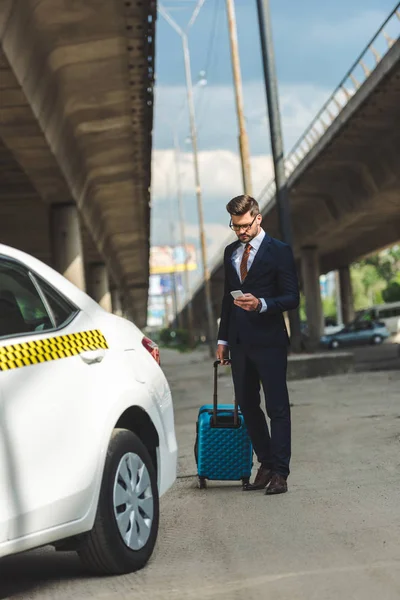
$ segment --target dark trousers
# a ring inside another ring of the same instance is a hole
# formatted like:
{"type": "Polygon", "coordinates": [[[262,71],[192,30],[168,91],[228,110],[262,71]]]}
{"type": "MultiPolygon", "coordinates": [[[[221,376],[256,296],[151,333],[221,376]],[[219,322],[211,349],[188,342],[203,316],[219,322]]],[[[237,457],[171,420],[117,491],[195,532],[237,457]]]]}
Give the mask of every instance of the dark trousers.
{"type": "Polygon", "coordinates": [[[250,346],[238,343],[230,346],[233,379],[236,396],[252,441],[255,453],[260,463],[285,477],[289,475],[289,466],[291,454],[291,429],[290,406],[286,381],[287,361],[287,350],[284,346],[275,348],[250,346]],[[271,433],[269,433],[265,415],[260,406],[260,381],[263,387],[266,404],[266,411],[270,421],[271,433]]]}

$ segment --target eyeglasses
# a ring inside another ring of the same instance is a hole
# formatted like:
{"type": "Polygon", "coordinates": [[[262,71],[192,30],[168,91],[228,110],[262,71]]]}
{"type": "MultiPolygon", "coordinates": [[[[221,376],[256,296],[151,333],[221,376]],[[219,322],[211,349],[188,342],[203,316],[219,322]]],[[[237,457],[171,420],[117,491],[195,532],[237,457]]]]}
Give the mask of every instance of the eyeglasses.
{"type": "Polygon", "coordinates": [[[252,222],[247,224],[233,224],[231,219],[229,225],[229,226],[232,230],[237,231],[239,231],[243,229],[245,231],[251,228],[255,221],[258,215],[258,213],[254,218],[252,222]]]}

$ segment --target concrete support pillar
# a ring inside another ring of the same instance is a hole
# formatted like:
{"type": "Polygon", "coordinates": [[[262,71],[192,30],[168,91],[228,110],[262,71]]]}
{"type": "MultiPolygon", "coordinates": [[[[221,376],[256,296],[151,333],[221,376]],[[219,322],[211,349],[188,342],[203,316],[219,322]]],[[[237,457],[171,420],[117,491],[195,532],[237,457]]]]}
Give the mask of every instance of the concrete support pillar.
{"type": "Polygon", "coordinates": [[[340,295],[342,311],[342,315],[344,324],[346,325],[352,321],[353,321],[355,317],[354,302],[351,278],[350,270],[349,266],[339,268],[340,295]]]}
{"type": "Polygon", "coordinates": [[[111,297],[112,311],[115,315],[119,316],[123,316],[122,304],[121,299],[120,291],[116,288],[112,288],[114,289],[111,289],[111,297]]]}
{"type": "Polygon", "coordinates": [[[341,296],[340,275],[338,270],[336,271],[335,272],[335,290],[336,306],[337,320],[337,324],[338,326],[342,326],[344,325],[343,316],[342,301],[341,296]]]}
{"type": "Polygon", "coordinates": [[[122,315],[124,318],[133,322],[134,322],[132,304],[131,299],[129,295],[125,295],[121,297],[120,296],[121,301],[122,315]]]}
{"type": "Polygon", "coordinates": [[[324,319],[319,279],[320,272],[318,251],[316,247],[304,247],[301,251],[301,265],[303,288],[306,304],[306,313],[308,326],[310,351],[318,348],[320,342],[320,338],[324,330],[324,319]]]}
{"type": "Polygon", "coordinates": [[[89,291],[94,300],[99,303],[101,307],[109,312],[112,312],[111,292],[110,292],[108,276],[106,265],[103,263],[94,263],[89,266],[89,291]]]}
{"type": "Polygon", "coordinates": [[[78,210],[75,204],[61,205],[53,205],[51,209],[51,234],[53,267],[81,290],[86,291],[83,250],[78,210]]]}

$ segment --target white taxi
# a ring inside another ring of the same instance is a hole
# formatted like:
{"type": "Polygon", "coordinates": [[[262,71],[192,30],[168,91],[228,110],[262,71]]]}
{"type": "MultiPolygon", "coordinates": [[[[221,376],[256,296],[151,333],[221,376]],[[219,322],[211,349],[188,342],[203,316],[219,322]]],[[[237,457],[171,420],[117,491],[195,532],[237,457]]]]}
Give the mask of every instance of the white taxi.
{"type": "Polygon", "coordinates": [[[144,566],[152,554],[158,533],[159,515],[159,497],[175,482],[177,455],[172,399],[167,381],[159,365],[159,350],[133,323],[104,311],[98,304],[55,271],[29,255],[0,244],[0,557],[50,544],[60,551],[77,551],[85,565],[93,572],[111,574],[132,572],[144,566]]]}

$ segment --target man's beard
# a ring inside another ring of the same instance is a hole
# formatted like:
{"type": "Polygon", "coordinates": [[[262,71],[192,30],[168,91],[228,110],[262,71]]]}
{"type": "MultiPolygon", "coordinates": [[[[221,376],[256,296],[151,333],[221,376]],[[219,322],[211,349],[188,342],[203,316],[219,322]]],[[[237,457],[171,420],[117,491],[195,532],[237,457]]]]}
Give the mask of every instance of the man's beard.
{"type": "Polygon", "coordinates": [[[249,233],[239,235],[239,241],[241,241],[243,243],[247,243],[251,241],[258,235],[259,231],[257,231],[253,234],[249,234],[249,233]]]}

